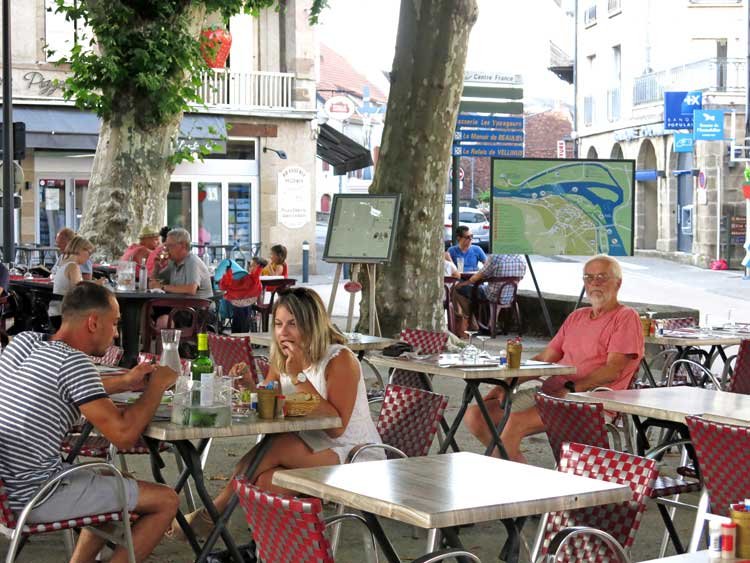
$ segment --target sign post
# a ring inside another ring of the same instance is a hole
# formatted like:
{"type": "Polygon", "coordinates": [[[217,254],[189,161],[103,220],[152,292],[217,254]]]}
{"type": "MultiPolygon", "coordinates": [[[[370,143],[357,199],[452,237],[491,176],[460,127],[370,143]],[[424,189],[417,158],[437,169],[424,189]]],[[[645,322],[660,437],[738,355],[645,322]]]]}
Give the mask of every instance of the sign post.
{"type": "MultiPolygon", "coordinates": [[[[741,262],[745,269],[745,274],[743,278],[745,280],[750,280],[750,221],[746,221],[746,231],[744,248],[746,252],[745,256],[741,262]]],[[[745,183],[743,186],[743,194],[746,205],[746,217],[750,217],[750,168],[747,164],[744,173],[745,179],[745,183]]]]}

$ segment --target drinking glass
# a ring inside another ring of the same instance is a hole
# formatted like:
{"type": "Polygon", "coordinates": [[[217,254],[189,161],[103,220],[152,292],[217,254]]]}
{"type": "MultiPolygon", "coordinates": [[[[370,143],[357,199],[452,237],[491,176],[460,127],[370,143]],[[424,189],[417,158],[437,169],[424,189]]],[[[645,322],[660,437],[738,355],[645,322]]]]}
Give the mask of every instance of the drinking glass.
{"type": "Polygon", "coordinates": [[[483,335],[477,334],[477,338],[481,343],[481,350],[480,357],[488,357],[489,355],[486,351],[485,344],[488,339],[492,338],[488,335],[483,335]]]}
{"type": "Polygon", "coordinates": [[[713,315],[708,313],[705,313],[703,322],[701,325],[701,329],[706,332],[710,332],[713,326],[713,315]]]}
{"type": "Polygon", "coordinates": [[[459,274],[462,274],[464,270],[464,258],[460,257],[456,258],[456,267],[459,274]]]}
{"type": "Polygon", "coordinates": [[[474,331],[467,330],[465,331],[469,336],[469,342],[467,346],[463,349],[462,354],[462,360],[469,362],[475,362],[479,351],[473,344],[473,337],[478,331],[474,331]]]}
{"type": "Polygon", "coordinates": [[[727,309],[727,321],[726,326],[731,329],[735,328],[735,324],[734,319],[733,310],[734,309],[731,308],[727,309]]]}
{"type": "Polygon", "coordinates": [[[179,353],[178,349],[180,340],[181,331],[176,329],[164,329],[161,331],[162,345],[162,352],[160,361],[160,365],[169,367],[177,373],[182,373],[182,365],[180,361],[179,353]]]}

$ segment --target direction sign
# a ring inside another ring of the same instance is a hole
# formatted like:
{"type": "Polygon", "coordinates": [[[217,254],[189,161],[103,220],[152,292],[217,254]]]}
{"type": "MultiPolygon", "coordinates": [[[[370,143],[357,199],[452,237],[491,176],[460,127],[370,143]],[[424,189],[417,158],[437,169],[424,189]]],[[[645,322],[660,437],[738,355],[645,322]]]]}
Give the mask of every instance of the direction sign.
{"type": "Polygon", "coordinates": [[[713,109],[709,110],[703,109],[694,110],[694,136],[695,140],[712,141],[719,141],[724,139],[724,111],[713,109]]]}
{"type": "Polygon", "coordinates": [[[523,157],[523,145],[509,144],[487,145],[459,145],[455,144],[452,149],[452,156],[477,157],[523,157]]]}
{"type": "Polygon", "coordinates": [[[688,152],[688,153],[693,151],[693,135],[689,133],[674,133],[674,144],[673,148],[674,152],[678,153],[683,152],[688,152]]]}
{"type": "Polygon", "coordinates": [[[509,131],[522,131],[524,124],[524,117],[500,116],[489,116],[467,113],[460,113],[457,119],[457,128],[488,128],[509,131]]]}
{"type": "Polygon", "coordinates": [[[465,130],[458,130],[454,135],[454,142],[503,143],[523,143],[524,139],[523,131],[511,131],[505,132],[492,129],[485,129],[465,130]]]}

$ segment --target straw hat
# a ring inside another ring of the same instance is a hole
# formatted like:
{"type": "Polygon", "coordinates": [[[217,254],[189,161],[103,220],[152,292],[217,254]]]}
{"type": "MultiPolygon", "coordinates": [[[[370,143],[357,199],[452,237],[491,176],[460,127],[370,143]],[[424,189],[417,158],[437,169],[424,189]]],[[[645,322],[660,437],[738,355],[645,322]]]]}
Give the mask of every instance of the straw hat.
{"type": "Polygon", "coordinates": [[[139,239],[159,237],[160,235],[159,230],[149,226],[144,226],[141,230],[138,236],[139,239]]]}

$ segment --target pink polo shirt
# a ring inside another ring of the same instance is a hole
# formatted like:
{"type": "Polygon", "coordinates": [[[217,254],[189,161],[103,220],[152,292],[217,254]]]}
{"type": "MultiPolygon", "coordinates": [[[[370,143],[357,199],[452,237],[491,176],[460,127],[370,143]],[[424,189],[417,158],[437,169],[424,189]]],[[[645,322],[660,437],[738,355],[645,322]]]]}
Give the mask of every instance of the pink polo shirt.
{"type": "Polygon", "coordinates": [[[548,346],[563,355],[558,363],[577,367],[577,373],[573,376],[555,376],[543,381],[542,392],[555,393],[563,389],[567,380],[577,381],[586,377],[592,372],[605,364],[609,353],[620,353],[634,356],[626,365],[617,379],[606,385],[613,389],[627,389],[644,353],[644,342],[642,328],[638,314],[634,309],[621,305],[615,309],[606,313],[595,319],[590,319],[591,307],[580,308],[569,315],[548,346]]]}

